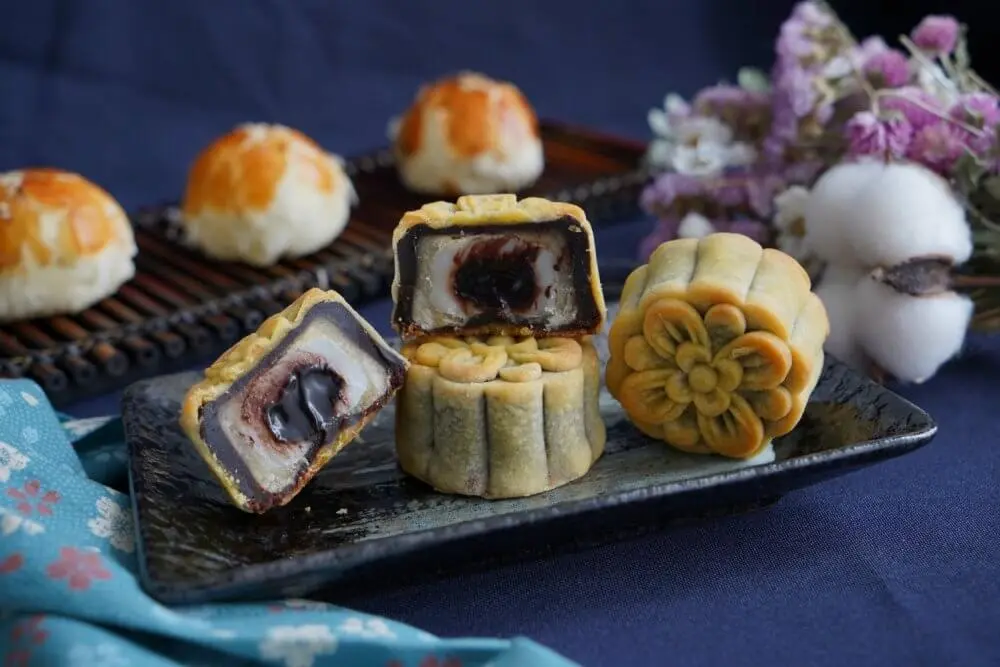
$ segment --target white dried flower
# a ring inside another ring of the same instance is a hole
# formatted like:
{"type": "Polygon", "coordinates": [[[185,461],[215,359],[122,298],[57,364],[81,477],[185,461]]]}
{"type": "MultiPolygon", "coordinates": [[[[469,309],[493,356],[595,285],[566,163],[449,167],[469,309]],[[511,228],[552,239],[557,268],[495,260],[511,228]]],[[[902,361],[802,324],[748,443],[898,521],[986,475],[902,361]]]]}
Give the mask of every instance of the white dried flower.
{"type": "Polygon", "coordinates": [[[826,351],[847,364],[863,372],[867,371],[867,359],[859,346],[856,325],[856,292],[858,283],[862,280],[863,276],[855,270],[830,265],[826,268],[821,282],[814,290],[826,308],[830,325],[830,332],[824,347],[826,351]]]}
{"type": "Polygon", "coordinates": [[[805,242],[805,219],[806,205],[810,196],[809,190],[801,186],[792,186],[774,198],[775,213],[772,222],[777,233],[775,243],[776,247],[802,263],[808,262],[812,254],[805,242]]]}
{"type": "Polygon", "coordinates": [[[956,265],[968,260],[972,252],[971,232],[965,218],[965,211],[946,182],[925,167],[909,163],[862,162],[838,165],[820,177],[806,203],[806,237],[809,248],[829,263],[816,292],[828,310],[832,331],[825,347],[831,354],[865,371],[869,360],[902,381],[924,382],[961,349],[973,310],[971,299],[953,292],[916,296],[899,291],[875,278],[875,270],[895,267],[915,259],[946,258],[956,265]]]}
{"type": "Polygon", "coordinates": [[[806,244],[810,251],[826,263],[850,267],[858,264],[844,230],[846,223],[854,213],[852,209],[854,200],[858,194],[880,169],[881,165],[873,160],[853,163],[842,163],[827,170],[812,187],[809,198],[805,205],[806,230],[805,234],[806,244]]]}
{"type": "Polygon", "coordinates": [[[715,232],[715,227],[707,218],[697,213],[692,213],[687,214],[679,224],[677,236],[680,238],[701,238],[715,232]]]}
{"type": "Polygon", "coordinates": [[[882,165],[851,203],[852,214],[846,218],[843,230],[850,243],[854,255],[864,267],[892,266],[916,257],[935,256],[948,258],[957,265],[968,260],[972,252],[972,237],[964,209],[947,182],[932,171],[914,163],[892,163],[882,165]]]}
{"type": "Polygon", "coordinates": [[[646,160],[654,166],[696,176],[712,176],[720,174],[726,167],[750,165],[756,161],[757,154],[754,148],[748,144],[734,141],[731,128],[714,117],[691,115],[689,106],[678,96],[672,95],[667,97],[664,109],[651,109],[648,115],[649,125],[656,136],[650,144],[646,160]]]}
{"type": "Polygon", "coordinates": [[[967,297],[951,292],[916,297],[901,293],[871,277],[866,277],[857,284],[855,322],[858,344],[880,367],[902,381],[920,383],[932,377],[943,364],[957,354],[962,347],[974,307],[973,302],[967,297]]]}

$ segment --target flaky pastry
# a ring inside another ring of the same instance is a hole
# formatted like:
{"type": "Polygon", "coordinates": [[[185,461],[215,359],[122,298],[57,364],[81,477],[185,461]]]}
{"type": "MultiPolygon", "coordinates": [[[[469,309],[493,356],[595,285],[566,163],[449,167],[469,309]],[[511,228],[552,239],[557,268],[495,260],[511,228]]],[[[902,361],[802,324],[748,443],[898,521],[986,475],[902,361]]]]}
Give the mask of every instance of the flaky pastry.
{"type": "Polygon", "coordinates": [[[299,131],[278,125],[245,124],[213,142],[198,155],[190,170],[182,208],[182,219],[188,241],[211,257],[226,261],[240,261],[256,266],[271,265],[283,258],[292,258],[310,254],[329,244],[341,234],[349,219],[351,206],[356,200],[356,194],[338,156],[328,153],[299,131]]]}
{"type": "Polygon", "coordinates": [[[127,216],[115,199],[103,189],[77,174],[51,168],[34,168],[0,174],[0,320],[6,321],[79,312],[115,292],[134,275],[134,257],[137,251],[132,228],[127,216]]]}
{"type": "Polygon", "coordinates": [[[544,170],[544,153],[535,112],[517,87],[510,83],[496,81],[477,73],[465,72],[445,78],[421,88],[411,106],[391,129],[398,171],[404,184],[416,192],[446,196],[518,191],[533,184],[544,170]]]}

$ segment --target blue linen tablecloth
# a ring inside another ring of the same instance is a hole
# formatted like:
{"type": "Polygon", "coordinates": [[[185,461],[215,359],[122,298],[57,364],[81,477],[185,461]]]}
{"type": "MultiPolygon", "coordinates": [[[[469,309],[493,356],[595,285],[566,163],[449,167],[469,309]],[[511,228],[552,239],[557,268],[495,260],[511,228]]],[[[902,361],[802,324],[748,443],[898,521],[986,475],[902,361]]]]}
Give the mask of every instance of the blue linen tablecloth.
{"type": "MultiPolygon", "coordinates": [[[[178,196],[191,155],[229,126],[247,120],[277,120],[302,128],[330,149],[349,155],[381,144],[386,119],[406,104],[419,82],[458,67],[478,68],[519,82],[542,114],[646,138],[645,111],[671,89],[686,94],[747,64],[768,65],[774,32],[792,2],[757,3],[749,13],[741,0],[612,3],[526,0],[414,3],[373,0],[361,3],[172,0],[168,2],[38,0],[0,4],[0,169],[44,162],[78,170],[110,189],[128,207],[178,196]]],[[[764,511],[716,519],[578,553],[333,601],[352,610],[350,628],[364,627],[370,613],[407,638],[425,631],[446,637],[528,637],[587,667],[661,665],[879,665],[1000,665],[1000,420],[996,419],[1000,342],[972,338],[962,356],[926,385],[899,389],[938,419],[941,433],[932,444],[910,455],[792,494],[764,511]]],[[[44,533],[50,538],[84,535],[66,555],[53,543],[42,562],[9,560],[11,537],[27,539],[23,530],[0,536],[0,579],[0,601],[23,600],[40,613],[47,591],[58,591],[62,613],[3,621],[0,647],[36,647],[85,628],[97,638],[126,626],[154,630],[128,634],[131,651],[198,643],[212,628],[257,634],[245,643],[245,660],[259,659],[262,625],[200,617],[177,629],[136,610],[136,588],[100,596],[101,587],[128,573],[128,558],[107,538],[83,532],[92,518],[101,526],[123,499],[84,478],[72,456],[63,463],[80,482],[54,504],[44,500],[49,487],[18,476],[15,490],[33,499],[33,513],[48,504],[55,522],[70,504],[94,514],[44,533]],[[89,592],[70,588],[89,572],[89,592]],[[32,584],[9,584],[30,570],[32,584]],[[98,556],[77,545],[99,547],[98,556]]],[[[603,259],[631,253],[644,226],[600,230],[598,251],[603,259]]],[[[116,486],[115,448],[85,455],[87,472],[116,486]]],[[[339,628],[346,617],[299,609],[293,625],[323,625],[345,646],[339,628]]],[[[73,416],[99,416],[117,410],[117,395],[71,406],[73,416]]],[[[101,640],[77,653],[81,665],[118,665],[101,640]]],[[[384,332],[387,303],[361,309],[384,332]]],[[[73,664],[63,655],[38,653],[44,664],[73,664]]],[[[124,664],[163,664],[134,652],[124,664]]],[[[490,640],[493,650],[538,646],[490,640]]],[[[202,655],[203,664],[227,664],[217,653],[202,655]]],[[[6,495],[2,507],[16,509],[22,499],[6,495]]],[[[303,645],[323,646],[305,633],[303,645]]],[[[511,664],[536,664],[516,656],[511,664]]]]}

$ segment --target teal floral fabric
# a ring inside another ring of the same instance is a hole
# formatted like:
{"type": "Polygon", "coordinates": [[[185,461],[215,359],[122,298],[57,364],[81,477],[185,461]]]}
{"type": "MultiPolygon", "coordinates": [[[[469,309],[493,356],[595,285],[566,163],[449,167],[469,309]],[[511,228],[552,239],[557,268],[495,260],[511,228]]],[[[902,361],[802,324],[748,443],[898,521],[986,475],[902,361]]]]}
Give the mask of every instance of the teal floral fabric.
{"type": "Polygon", "coordinates": [[[0,380],[0,663],[5,667],[67,666],[82,667],[269,665],[284,667],[487,667],[564,667],[575,664],[528,639],[442,639],[408,625],[316,601],[282,600],[264,604],[220,604],[168,608],[146,595],[135,578],[137,565],[132,513],[128,497],[118,489],[127,489],[126,451],[118,418],[104,418],[74,421],[55,412],[36,383],[0,380]]]}

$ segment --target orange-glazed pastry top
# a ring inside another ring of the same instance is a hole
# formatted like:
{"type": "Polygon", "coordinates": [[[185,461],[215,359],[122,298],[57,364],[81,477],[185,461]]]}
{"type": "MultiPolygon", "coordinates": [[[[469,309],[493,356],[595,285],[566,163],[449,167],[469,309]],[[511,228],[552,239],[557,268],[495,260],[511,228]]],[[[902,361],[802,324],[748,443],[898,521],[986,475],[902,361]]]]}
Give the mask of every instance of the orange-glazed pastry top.
{"type": "Polygon", "coordinates": [[[442,79],[421,89],[415,101],[401,119],[396,149],[405,157],[415,154],[423,147],[424,114],[440,112],[445,120],[445,135],[452,150],[460,156],[470,157],[502,147],[501,134],[521,127],[526,139],[539,137],[538,121],[535,112],[519,89],[511,83],[496,81],[477,73],[466,72],[442,79]]]}
{"type": "Polygon", "coordinates": [[[84,257],[99,253],[111,244],[122,242],[130,246],[133,242],[131,229],[127,216],[115,199],[102,188],[77,174],[52,168],[33,168],[0,174],[0,272],[19,270],[26,260],[37,266],[69,265],[84,257]]]}
{"type": "Polygon", "coordinates": [[[291,166],[296,166],[300,181],[322,193],[332,193],[338,186],[338,165],[319,145],[300,131],[279,125],[247,124],[237,128],[213,142],[198,155],[191,168],[183,203],[183,213],[189,218],[207,210],[228,213],[244,213],[265,211],[272,205],[281,180],[291,166]]]}

